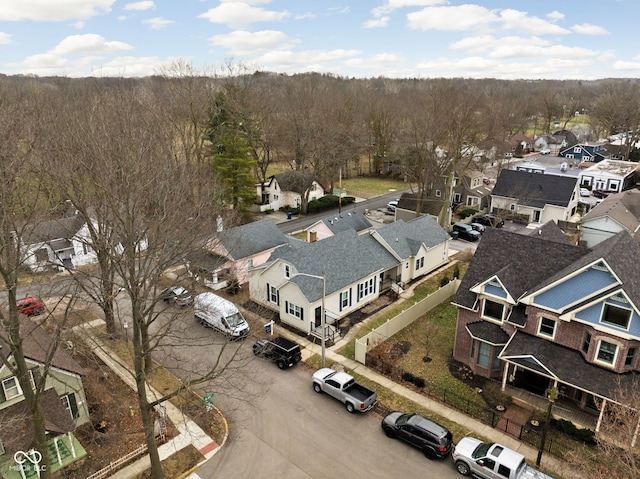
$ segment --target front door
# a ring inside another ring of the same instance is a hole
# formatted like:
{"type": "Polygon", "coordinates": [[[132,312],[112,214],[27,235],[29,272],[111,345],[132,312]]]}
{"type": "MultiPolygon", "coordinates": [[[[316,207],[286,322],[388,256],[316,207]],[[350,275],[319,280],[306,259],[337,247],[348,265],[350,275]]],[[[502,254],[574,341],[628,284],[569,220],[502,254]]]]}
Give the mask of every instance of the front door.
{"type": "Polygon", "coordinates": [[[315,327],[318,328],[321,326],[322,310],[321,306],[320,306],[316,308],[315,309],[315,327]]]}

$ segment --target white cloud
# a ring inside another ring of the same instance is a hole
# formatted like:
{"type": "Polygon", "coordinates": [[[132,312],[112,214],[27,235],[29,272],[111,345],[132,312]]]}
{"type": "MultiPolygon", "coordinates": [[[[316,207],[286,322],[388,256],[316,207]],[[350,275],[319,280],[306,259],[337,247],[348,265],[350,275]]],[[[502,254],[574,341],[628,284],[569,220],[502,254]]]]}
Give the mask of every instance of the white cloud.
{"type": "Polygon", "coordinates": [[[364,28],[374,28],[383,27],[387,26],[390,20],[390,16],[385,16],[377,19],[366,21],[363,25],[364,28]]]}
{"type": "Polygon", "coordinates": [[[473,27],[482,26],[498,21],[499,17],[491,11],[483,7],[476,5],[460,5],[462,6],[444,7],[431,7],[425,8],[419,11],[407,14],[408,25],[412,29],[425,30],[436,30],[463,31],[473,27]]]}
{"type": "Polygon", "coordinates": [[[155,8],[155,3],[151,0],[144,0],[138,2],[130,3],[126,4],[123,8],[123,10],[143,11],[155,8]]]}
{"type": "Polygon", "coordinates": [[[156,18],[146,19],[141,22],[150,26],[150,30],[156,30],[161,29],[171,24],[175,23],[174,21],[162,18],[163,17],[154,17],[156,18]]]}
{"type": "Polygon", "coordinates": [[[0,32],[0,45],[4,45],[9,44],[12,42],[11,39],[11,34],[0,32]]]}
{"type": "Polygon", "coordinates": [[[555,11],[548,13],[546,16],[551,20],[563,20],[565,17],[566,16],[562,13],[557,11],[555,11]]]}
{"type": "Polygon", "coordinates": [[[637,59],[637,61],[616,61],[613,65],[613,69],[619,71],[636,71],[640,70],[640,59],[637,59]]]}
{"type": "Polygon", "coordinates": [[[329,71],[336,72],[337,68],[331,63],[333,62],[345,60],[363,53],[358,50],[345,50],[339,49],[330,51],[314,50],[310,50],[298,52],[294,52],[290,50],[283,50],[271,51],[261,56],[254,59],[254,63],[260,65],[264,68],[275,71],[291,73],[303,71],[329,71]]]}
{"type": "Polygon", "coordinates": [[[504,29],[510,29],[521,32],[531,33],[537,35],[550,34],[548,35],[568,34],[570,31],[546,20],[536,17],[532,17],[526,12],[510,9],[504,9],[499,14],[501,21],[502,19],[504,29]]]}
{"type": "Polygon", "coordinates": [[[575,33],[587,35],[606,35],[610,33],[604,28],[596,25],[590,24],[584,23],[586,24],[577,24],[572,27],[572,29],[575,33]]]}
{"type": "Polygon", "coordinates": [[[73,27],[77,29],[82,29],[84,28],[86,23],[83,21],[78,21],[73,23],[73,27]]]}
{"type": "Polygon", "coordinates": [[[407,7],[424,7],[444,4],[448,4],[448,0],[386,0],[384,4],[372,10],[372,14],[377,17],[387,15],[395,10],[407,7]]]}
{"type": "Polygon", "coordinates": [[[229,1],[221,3],[218,7],[213,8],[202,14],[198,15],[198,18],[203,18],[208,20],[213,23],[226,24],[232,28],[239,29],[243,28],[252,23],[266,21],[278,21],[290,15],[288,11],[276,12],[254,7],[246,3],[229,1]]]}
{"type": "Polygon", "coordinates": [[[115,41],[106,41],[104,37],[96,34],[86,34],[82,35],[76,35],[68,36],[46,54],[58,55],[61,56],[66,55],[106,53],[111,53],[130,50],[134,48],[126,43],[115,41]]]}
{"type": "Polygon", "coordinates": [[[46,1],[38,0],[2,0],[2,7],[0,7],[0,21],[18,21],[22,20],[43,21],[58,21],[74,19],[84,19],[103,14],[109,13],[116,0],[50,0],[46,1]]]}
{"type": "Polygon", "coordinates": [[[285,33],[279,31],[265,30],[256,32],[238,31],[223,35],[215,35],[210,39],[215,46],[219,46],[228,49],[232,54],[240,56],[248,56],[262,54],[267,51],[290,49],[299,41],[290,40],[285,33]]]}
{"type": "MultiPolygon", "coordinates": [[[[243,3],[250,5],[259,5],[271,3],[272,0],[242,0],[242,4],[243,3]]],[[[220,0],[220,3],[238,3],[238,0],[220,0]]]]}

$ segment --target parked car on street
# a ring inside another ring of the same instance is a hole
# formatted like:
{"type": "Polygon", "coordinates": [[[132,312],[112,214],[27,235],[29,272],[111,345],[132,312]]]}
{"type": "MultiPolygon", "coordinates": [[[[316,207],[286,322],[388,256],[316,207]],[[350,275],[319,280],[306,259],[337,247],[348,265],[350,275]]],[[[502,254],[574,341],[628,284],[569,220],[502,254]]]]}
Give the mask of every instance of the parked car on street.
{"type": "Polygon", "coordinates": [[[498,228],[504,226],[504,220],[498,217],[494,214],[489,213],[487,214],[478,215],[472,218],[472,222],[481,224],[485,226],[498,228]]]}
{"type": "Polygon", "coordinates": [[[584,187],[580,188],[580,196],[583,197],[587,197],[591,196],[591,191],[587,188],[582,188],[584,187]]]}
{"type": "Polygon", "coordinates": [[[347,411],[353,413],[357,411],[363,413],[373,408],[377,402],[377,396],[375,392],[356,382],[352,376],[345,372],[336,371],[329,368],[322,368],[314,373],[312,379],[314,391],[318,393],[324,392],[345,404],[347,411]]]}
{"type": "Polygon", "coordinates": [[[387,203],[387,210],[390,212],[395,212],[397,206],[399,201],[398,199],[394,199],[396,200],[392,200],[387,203]]]}
{"type": "Polygon", "coordinates": [[[601,189],[597,189],[592,191],[592,195],[595,197],[604,199],[608,197],[609,195],[614,193],[614,192],[606,190],[601,189]]]}
{"type": "Polygon", "coordinates": [[[258,340],[253,346],[253,353],[257,356],[272,361],[281,369],[289,368],[301,361],[302,357],[300,347],[297,343],[286,338],[280,336],[273,338],[266,338],[258,340]]]}
{"type": "Polygon", "coordinates": [[[40,315],[44,311],[45,307],[44,303],[39,299],[35,297],[25,297],[17,300],[16,305],[19,312],[27,316],[35,316],[40,315]]]}
{"type": "Polygon", "coordinates": [[[468,241],[476,241],[480,239],[481,234],[473,229],[470,225],[462,223],[457,223],[452,226],[453,232],[457,233],[458,238],[468,241]]]}
{"type": "Polygon", "coordinates": [[[486,443],[471,437],[465,437],[458,442],[454,449],[452,456],[457,471],[461,474],[467,476],[471,475],[483,479],[503,478],[508,479],[554,479],[549,476],[527,464],[523,455],[497,443],[486,443]]]}
{"type": "Polygon", "coordinates": [[[445,457],[451,452],[453,445],[453,438],[451,433],[448,429],[433,421],[417,414],[411,414],[395,411],[387,415],[382,421],[381,426],[387,437],[400,439],[420,449],[427,458],[432,459],[445,457]]]}
{"type": "Polygon", "coordinates": [[[235,305],[231,302],[210,292],[206,292],[196,295],[194,305],[194,317],[203,325],[209,327],[222,333],[232,340],[236,340],[246,338],[250,332],[250,327],[242,314],[235,305]]]}
{"type": "Polygon", "coordinates": [[[161,296],[164,301],[171,304],[179,306],[188,306],[193,304],[193,299],[188,290],[181,286],[172,286],[167,288],[161,292],[161,296]]]}
{"type": "Polygon", "coordinates": [[[485,232],[486,228],[485,226],[479,223],[473,222],[469,224],[474,230],[482,234],[483,233],[485,232]]]}

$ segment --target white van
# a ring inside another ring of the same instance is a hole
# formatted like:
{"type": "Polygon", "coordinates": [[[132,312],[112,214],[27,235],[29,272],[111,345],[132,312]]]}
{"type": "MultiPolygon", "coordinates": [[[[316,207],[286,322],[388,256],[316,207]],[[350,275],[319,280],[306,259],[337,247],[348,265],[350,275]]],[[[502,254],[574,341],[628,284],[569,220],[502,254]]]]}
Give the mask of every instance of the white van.
{"type": "Polygon", "coordinates": [[[194,302],[194,314],[196,319],[204,325],[212,328],[218,330],[232,339],[241,339],[248,336],[250,329],[248,324],[243,316],[238,309],[233,303],[210,292],[205,292],[196,296],[194,302]]]}

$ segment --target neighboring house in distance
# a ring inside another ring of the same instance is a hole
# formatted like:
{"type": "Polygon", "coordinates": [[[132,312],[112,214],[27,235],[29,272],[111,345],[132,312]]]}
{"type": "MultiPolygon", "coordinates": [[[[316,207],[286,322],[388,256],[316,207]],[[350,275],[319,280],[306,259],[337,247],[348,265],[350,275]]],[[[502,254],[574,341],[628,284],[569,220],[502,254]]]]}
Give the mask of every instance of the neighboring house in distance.
{"type": "Polygon", "coordinates": [[[404,284],[425,275],[448,262],[448,248],[450,237],[430,216],[423,216],[408,222],[400,220],[368,233],[359,235],[353,230],[346,230],[318,241],[294,248],[280,248],[275,251],[268,262],[253,269],[250,278],[250,296],[253,301],[279,313],[282,322],[307,334],[322,336],[323,273],[325,286],[324,303],[325,307],[326,337],[333,337],[336,333],[335,325],[337,321],[362,308],[390,289],[400,291],[404,284]]]}
{"type": "Polygon", "coordinates": [[[606,159],[581,171],[580,176],[580,185],[586,185],[595,190],[605,190],[613,192],[618,192],[635,187],[639,177],[638,171],[640,164],[634,162],[606,159]]]}
{"type": "Polygon", "coordinates": [[[453,301],[458,308],[454,358],[466,364],[475,374],[502,380],[503,389],[507,383],[545,397],[555,387],[560,401],[568,401],[596,415],[615,399],[619,386],[630,385],[640,371],[640,250],[640,246],[625,232],[621,232],[590,249],[547,240],[536,235],[522,235],[502,230],[488,229],[480,243],[453,301]]]}
{"type": "Polygon", "coordinates": [[[25,266],[29,267],[33,272],[41,272],[56,269],[68,269],[97,262],[95,251],[91,248],[89,230],[85,217],[81,214],[75,211],[62,218],[45,221],[35,224],[26,226],[22,231],[21,240],[26,251],[25,266]]]}
{"type": "MultiPolygon", "coordinates": [[[[85,371],[64,349],[59,348],[52,357],[45,387],[40,399],[45,418],[51,450],[56,450],[52,443],[58,439],[67,450],[75,449],[78,459],[86,454],[72,433],[76,427],[88,422],[90,418],[82,381],[85,371]],[[73,441],[74,446],[70,447],[69,441],[73,441]]],[[[0,340],[0,461],[5,455],[10,456],[20,450],[25,451],[32,447],[33,438],[30,414],[26,406],[22,389],[17,379],[5,363],[12,364],[14,361],[7,344],[0,340]],[[9,427],[12,421],[21,426],[9,427]]],[[[52,339],[44,329],[25,317],[21,319],[22,345],[32,384],[42,377],[42,373],[53,345],[52,339]]],[[[56,461],[56,457],[51,457],[52,464],[56,461]]]]}
{"type": "Polygon", "coordinates": [[[354,209],[350,209],[322,219],[314,223],[305,229],[308,243],[319,240],[332,236],[346,230],[354,230],[359,234],[363,234],[369,232],[373,229],[373,225],[366,216],[354,209]]]}
{"type": "Polygon", "coordinates": [[[501,170],[491,195],[491,211],[505,218],[518,214],[521,221],[539,223],[545,223],[549,221],[568,221],[576,214],[579,197],[579,189],[576,177],[534,173],[512,170],[501,170]]]}
{"type": "Polygon", "coordinates": [[[236,279],[240,285],[248,283],[248,270],[267,261],[272,252],[278,248],[289,244],[289,237],[282,233],[270,219],[267,218],[219,232],[214,240],[209,242],[205,248],[189,257],[188,268],[189,272],[205,286],[214,289],[220,289],[226,287],[230,279],[236,279]]]}
{"type": "Polygon", "coordinates": [[[534,143],[534,150],[539,151],[548,150],[550,155],[558,155],[559,152],[569,146],[564,136],[557,136],[550,134],[542,134],[537,137],[534,143]]]}
{"type": "MultiPolygon", "coordinates": [[[[400,196],[395,212],[395,219],[409,221],[416,218],[417,213],[416,213],[418,202],[418,195],[411,193],[405,193],[400,196]]],[[[437,221],[445,203],[442,198],[432,197],[426,197],[422,201],[419,215],[429,215],[437,221]]]]}
{"type": "Polygon", "coordinates": [[[608,154],[604,143],[590,144],[581,143],[570,146],[559,152],[559,156],[576,163],[597,163],[608,158],[608,154]]]}
{"type": "MultiPolygon", "coordinates": [[[[485,184],[482,172],[475,170],[467,170],[462,177],[456,173],[455,178],[455,183],[451,200],[460,209],[473,208],[479,210],[483,210],[489,206],[490,200],[490,195],[492,188],[489,184],[485,184]]],[[[443,197],[436,194],[436,198],[443,197]]],[[[441,187],[444,189],[444,182],[441,187]]]]}
{"type": "Polygon", "coordinates": [[[529,153],[534,150],[534,141],[532,137],[528,135],[520,133],[518,133],[509,138],[509,142],[511,146],[513,156],[520,157],[529,153]]]}
{"type": "Polygon", "coordinates": [[[581,239],[587,247],[592,247],[621,231],[627,231],[632,237],[636,238],[640,227],[640,190],[633,189],[608,196],[598,205],[583,216],[580,228],[581,239]]]}
{"type": "Polygon", "coordinates": [[[278,210],[286,206],[293,208],[299,208],[306,193],[309,192],[309,201],[316,200],[326,195],[323,187],[312,173],[293,170],[287,172],[278,174],[271,176],[266,183],[256,185],[256,191],[259,204],[259,208],[261,212],[269,209],[278,210]]]}

